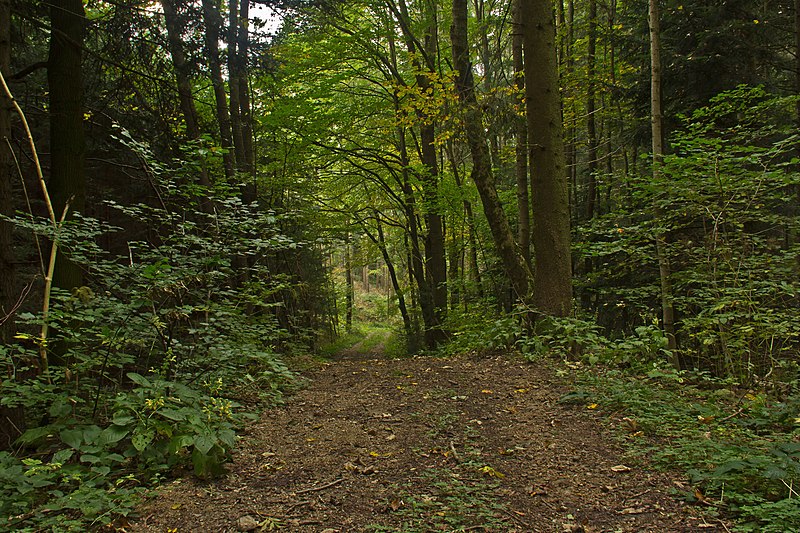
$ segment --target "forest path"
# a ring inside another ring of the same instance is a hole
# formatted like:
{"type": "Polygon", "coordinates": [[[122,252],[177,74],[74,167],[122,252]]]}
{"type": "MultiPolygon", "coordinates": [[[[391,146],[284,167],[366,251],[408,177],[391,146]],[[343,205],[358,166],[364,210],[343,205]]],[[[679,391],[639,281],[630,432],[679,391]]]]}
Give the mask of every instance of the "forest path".
{"type": "Polygon", "coordinates": [[[614,440],[585,406],[566,406],[557,401],[566,392],[551,369],[506,356],[481,358],[463,356],[449,359],[422,357],[405,359],[345,358],[308,372],[309,385],[288,400],[287,405],[270,410],[248,428],[225,477],[209,483],[192,480],[177,481],[163,487],[126,531],[289,531],[322,533],[374,531],[618,532],[641,531],[664,532],[713,531],[725,528],[691,516],[689,507],[669,497],[674,480],[630,463],[614,440]]]}

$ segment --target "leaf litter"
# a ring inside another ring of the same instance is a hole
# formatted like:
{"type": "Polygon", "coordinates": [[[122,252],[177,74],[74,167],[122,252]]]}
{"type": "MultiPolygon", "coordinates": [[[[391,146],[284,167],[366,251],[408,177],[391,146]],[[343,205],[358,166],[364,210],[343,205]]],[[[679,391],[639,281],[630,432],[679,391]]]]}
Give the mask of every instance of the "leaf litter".
{"type": "Polygon", "coordinates": [[[594,411],[558,401],[566,392],[555,372],[545,364],[530,364],[511,356],[385,359],[377,353],[359,354],[350,350],[342,357],[306,372],[309,385],[246,429],[224,477],[214,481],[180,480],[165,485],[139,511],[139,516],[124,529],[130,532],[246,531],[347,532],[375,531],[618,532],[677,532],[726,530],[724,524],[710,524],[699,515],[699,510],[673,498],[676,476],[652,471],[643,464],[624,465],[631,461],[594,411]]]}

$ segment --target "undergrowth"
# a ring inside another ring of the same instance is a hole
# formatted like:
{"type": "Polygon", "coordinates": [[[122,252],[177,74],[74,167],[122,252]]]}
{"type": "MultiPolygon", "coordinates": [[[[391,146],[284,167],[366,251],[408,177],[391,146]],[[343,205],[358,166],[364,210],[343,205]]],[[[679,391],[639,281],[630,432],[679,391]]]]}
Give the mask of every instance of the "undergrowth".
{"type": "Polygon", "coordinates": [[[572,380],[573,390],[562,398],[563,402],[577,403],[609,417],[617,426],[632,453],[646,458],[658,467],[684,472],[687,480],[683,487],[676,488],[677,496],[700,506],[708,512],[735,520],[737,531],[782,532],[800,530],[800,510],[797,487],[800,480],[800,390],[795,382],[756,381],[744,384],[733,378],[719,378],[706,371],[677,370],[666,362],[672,359],[664,335],[654,320],[650,326],[639,326],[632,335],[614,340],[604,337],[592,322],[573,319],[553,319],[538,325],[537,335],[520,335],[516,345],[533,361],[549,352],[564,359],[563,374],[572,380]]]}

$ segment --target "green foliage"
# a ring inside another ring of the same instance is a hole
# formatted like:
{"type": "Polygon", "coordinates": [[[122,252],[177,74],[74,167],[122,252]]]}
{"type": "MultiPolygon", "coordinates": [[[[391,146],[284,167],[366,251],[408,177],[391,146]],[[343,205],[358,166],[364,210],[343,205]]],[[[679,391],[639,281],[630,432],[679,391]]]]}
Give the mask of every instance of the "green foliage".
{"type": "MultiPolygon", "coordinates": [[[[19,344],[0,346],[0,367],[9,370],[0,383],[0,401],[4,407],[24,407],[28,429],[17,441],[16,455],[0,454],[0,516],[10,516],[14,528],[85,530],[130,512],[142,487],[187,466],[206,479],[221,474],[236,440],[235,429],[249,416],[236,399],[252,404],[277,402],[294,377],[280,358],[303,333],[298,326],[293,337],[278,321],[277,311],[294,289],[295,281],[274,271],[274,256],[299,252],[304,246],[282,232],[285,217],[240,202],[238,190],[220,186],[215,193],[178,186],[181,178],[152,163],[162,174],[153,174],[160,193],[160,206],[107,204],[127,225],[150,228],[149,241],[126,241],[105,250],[95,243],[117,229],[80,215],[68,222],[59,237],[68,256],[85,270],[87,285],[68,292],[55,290],[47,319],[51,334],[44,344],[51,362],[48,373],[38,367],[40,315],[27,312],[18,316],[19,344]],[[196,194],[204,194],[214,210],[195,211],[196,194]]],[[[14,219],[18,227],[47,236],[47,224],[28,217],[14,219]]],[[[128,137],[126,143],[152,162],[145,148],[128,137]]]]}
{"type": "Polygon", "coordinates": [[[584,236],[577,246],[581,256],[591,260],[595,268],[579,282],[579,290],[606,331],[633,333],[640,326],[648,326],[650,321],[639,317],[657,316],[660,312],[658,271],[654,248],[655,234],[667,235],[677,333],[683,364],[750,382],[777,371],[800,347],[797,235],[800,229],[796,215],[796,195],[800,182],[795,154],[798,139],[793,128],[794,98],[781,98],[768,93],[763,89],[743,86],[721,94],[683,120],[683,128],[672,136],[673,153],[666,157],[661,178],[655,182],[651,176],[625,176],[627,201],[616,210],[596,219],[580,230],[584,236]]]}
{"type": "Polygon", "coordinates": [[[523,332],[521,316],[516,314],[501,316],[491,313],[476,314],[472,312],[460,312],[453,309],[448,315],[445,329],[451,333],[450,341],[442,348],[446,353],[451,354],[463,353],[473,351],[484,353],[513,347],[516,340],[523,332]]]}
{"type": "Polygon", "coordinates": [[[710,377],[707,373],[680,372],[666,366],[654,365],[644,374],[617,371],[576,373],[576,388],[563,397],[562,401],[583,404],[599,404],[599,411],[625,417],[622,426],[628,434],[625,438],[632,452],[668,469],[678,468],[686,472],[689,483],[679,494],[690,502],[701,501],[713,512],[724,512],[735,517],[741,531],[788,531],[800,528],[800,512],[796,505],[797,494],[795,487],[800,480],[800,446],[796,441],[799,433],[797,414],[800,407],[800,395],[795,394],[782,401],[771,400],[766,394],[739,388],[710,377]]]}

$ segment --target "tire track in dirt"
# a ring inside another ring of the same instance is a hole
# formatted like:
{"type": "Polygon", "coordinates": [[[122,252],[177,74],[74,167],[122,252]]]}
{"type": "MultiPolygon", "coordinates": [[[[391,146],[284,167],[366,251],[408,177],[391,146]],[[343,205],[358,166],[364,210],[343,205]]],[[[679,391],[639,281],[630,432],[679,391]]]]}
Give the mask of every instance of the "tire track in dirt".
{"type": "Polygon", "coordinates": [[[268,411],[247,430],[225,477],[209,483],[187,479],[164,486],[127,531],[237,531],[258,525],[258,529],[322,533],[370,531],[626,532],[641,531],[664,532],[715,531],[717,527],[691,515],[693,509],[671,498],[672,478],[631,464],[592,411],[557,403],[565,391],[545,364],[530,364],[510,357],[450,358],[419,357],[395,360],[349,358],[327,364],[307,374],[310,383],[283,406],[268,411]]]}

